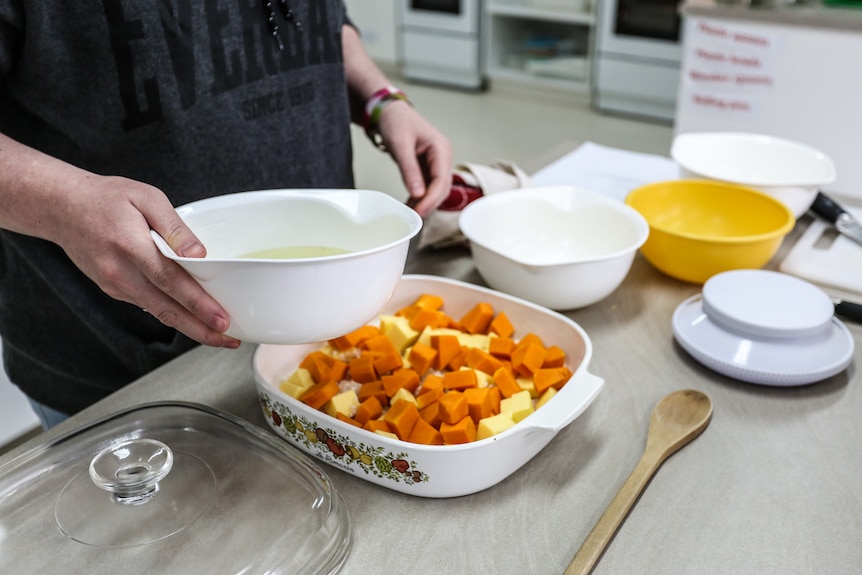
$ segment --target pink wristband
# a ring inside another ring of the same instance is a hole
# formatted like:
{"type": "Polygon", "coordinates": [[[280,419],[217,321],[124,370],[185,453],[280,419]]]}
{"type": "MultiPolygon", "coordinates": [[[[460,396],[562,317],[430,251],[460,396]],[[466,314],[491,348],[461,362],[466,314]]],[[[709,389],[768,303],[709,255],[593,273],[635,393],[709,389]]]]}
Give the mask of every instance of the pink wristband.
{"type": "Polygon", "coordinates": [[[385,149],[379,130],[379,122],[381,114],[386,105],[394,101],[400,100],[412,105],[408,98],[404,92],[392,86],[386,86],[373,94],[366,103],[364,109],[363,126],[368,137],[378,148],[385,149]]]}

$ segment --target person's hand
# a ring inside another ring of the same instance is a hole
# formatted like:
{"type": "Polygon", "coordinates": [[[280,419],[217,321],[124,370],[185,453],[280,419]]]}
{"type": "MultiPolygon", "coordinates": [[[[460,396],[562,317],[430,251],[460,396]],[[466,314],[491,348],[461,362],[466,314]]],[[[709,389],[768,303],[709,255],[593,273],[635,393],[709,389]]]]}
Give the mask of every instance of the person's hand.
{"type": "Polygon", "coordinates": [[[118,177],[91,176],[74,188],[73,201],[62,208],[62,221],[53,222],[52,240],[61,246],[74,263],[109,296],[142,308],[170,327],[203,344],[220,347],[237,348],[241,342],[223,334],[229,325],[228,314],[192,277],[175,262],[164,257],[157,249],[150,234],[150,228],[160,234],[178,255],[189,257],[204,257],[206,249],[183,222],[165,195],[157,188],[129,179],[118,177]]]}
{"type": "Polygon", "coordinates": [[[379,131],[386,149],[397,163],[403,180],[410,196],[408,203],[424,218],[449,196],[452,182],[452,152],[449,140],[445,137],[406,102],[398,101],[388,104],[382,111],[379,122],[379,131]]]}

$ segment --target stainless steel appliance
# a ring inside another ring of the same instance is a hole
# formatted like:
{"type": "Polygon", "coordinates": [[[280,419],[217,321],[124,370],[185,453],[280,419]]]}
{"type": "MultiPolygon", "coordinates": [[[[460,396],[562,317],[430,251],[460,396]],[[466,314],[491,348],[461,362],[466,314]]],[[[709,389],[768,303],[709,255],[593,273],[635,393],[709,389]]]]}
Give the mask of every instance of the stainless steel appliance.
{"type": "Polygon", "coordinates": [[[594,54],[593,104],[599,111],[616,112],[667,121],[673,121],[681,72],[682,50],[682,27],[677,0],[602,0],[597,4],[596,47],[594,54]]]}
{"type": "Polygon", "coordinates": [[[406,0],[399,3],[401,10],[401,33],[404,77],[410,79],[470,89],[481,89],[484,84],[482,69],[481,14],[481,0],[406,0]]]}

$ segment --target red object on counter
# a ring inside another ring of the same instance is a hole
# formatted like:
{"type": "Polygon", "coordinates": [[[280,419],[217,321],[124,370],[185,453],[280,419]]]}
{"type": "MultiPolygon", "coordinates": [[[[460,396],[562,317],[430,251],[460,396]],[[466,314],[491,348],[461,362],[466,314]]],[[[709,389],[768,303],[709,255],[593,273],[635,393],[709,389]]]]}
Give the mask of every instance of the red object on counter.
{"type": "Polygon", "coordinates": [[[466,205],[482,196],[483,192],[480,188],[467,184],[459,175],[453,175],[453,182],[449,196],[441,203],[438,209],[444,211],[461,211],[466,205]]]}

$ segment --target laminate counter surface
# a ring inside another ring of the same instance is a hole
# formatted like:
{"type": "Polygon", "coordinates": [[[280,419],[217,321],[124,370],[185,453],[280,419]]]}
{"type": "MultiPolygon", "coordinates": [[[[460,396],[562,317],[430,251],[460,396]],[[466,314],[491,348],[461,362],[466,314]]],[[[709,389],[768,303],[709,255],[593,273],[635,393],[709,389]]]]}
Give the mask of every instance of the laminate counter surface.
{"type": "MultiPolygon", "coordinates": [[[[347,504],[355,524],[355,542],[342,572],[346,575],[374,573],[451,574],[484,573],[521,575],[561,573],[637,462],[643,450],[651,410],[662,397],[676,389],[693,388],[709,394],[715,406],[712,422],[702,435],[665,462],[642,495],[593,572],[597,574],[645,573],[704,574],[749,573],[765,574],[856,573],[862,561],[862,500],[859,489],[862,472],[862,379],[857,361],[841,374],[810,386],[782,388],[751,385],[720,376],[697,363],[674,342],[670,318],[678,304],[701,289],[663,276],[639,255],[623,285],[603,302],[566,314],[587,330],[595,349],[589,371],[605,379],[605,387],[593,404],[530,462],[498,485],[473,495],[449,499],[424,499],[392,491],[320,463],[347,504]]],[[[238,416],[267,430],[250,367],[253,346],[245,345],[238,350],[197,348],[0,458],[0,466],[27,449],[119,410],[150,402],[181,400],[205,404],[238,416]]],[[[411,255],[405,273],[435,274],[482,284],[465,247],[411,255]]],[[[862,326],[847,323],[857,343],[862,335],[862,326]]],[[[33,553],[45,553],[40,542],[33,540],[33,553]]]]}

